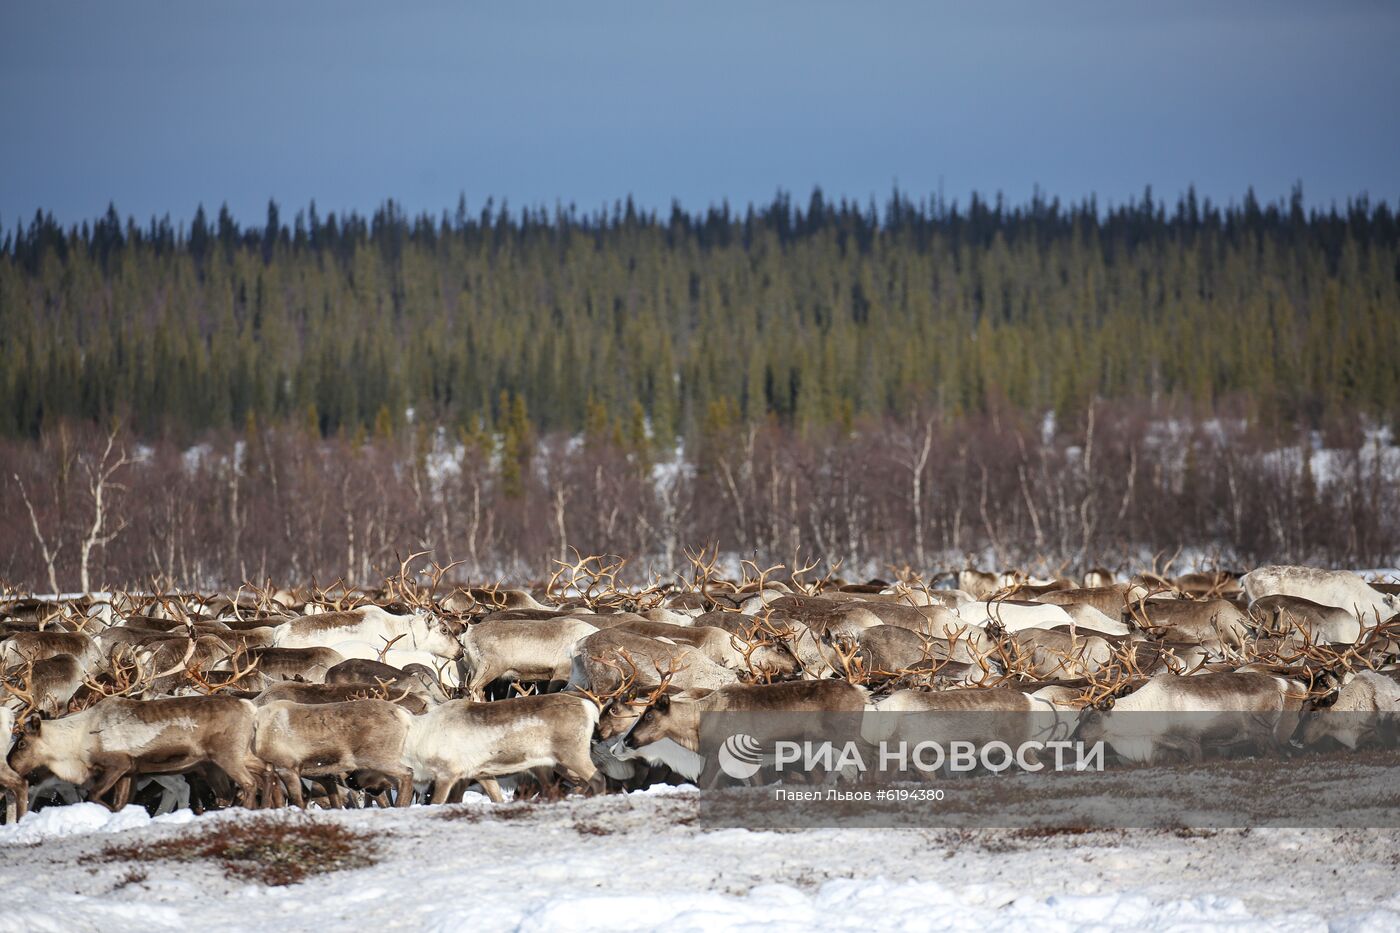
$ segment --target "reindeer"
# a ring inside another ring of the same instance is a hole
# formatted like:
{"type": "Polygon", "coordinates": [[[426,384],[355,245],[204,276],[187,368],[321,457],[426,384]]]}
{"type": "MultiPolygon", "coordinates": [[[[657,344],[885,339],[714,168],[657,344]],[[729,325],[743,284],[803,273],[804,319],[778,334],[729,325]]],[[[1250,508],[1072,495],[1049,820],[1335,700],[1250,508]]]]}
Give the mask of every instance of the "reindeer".
{"type": "MultiPolygon", "coordinates": [[[[912,743],[930,741],[946,746],[953,741],[971,741],[980,746],[995,741],[1017,748],[1037,737],[1058,737],[1065,729],[1052,702],[1006,687],[956,689],[934,692],[911,689],[898,690],[876,703],[864,718],[861,728],[862,738],[870,745],[900,741],[912,743]]],[[[1036,761],[1035,755],[1028,751],[1023,755],[1028,764],[1036,761]]]]}
{"type": "Polygon", "coordinates": [[[671,685],[671,680],[680,669],[679,662],[672,658],[666,667],[658,661],[654,665],[655,680],[647,679],[656,685],[644,694],[637,684],[639,672],[633,659],[625,654],[612,664],[621,678],[608,693],[594,693],[584,689],[572,688],[592,701],[600,709],[591,750],[592,759],[606,777],[629,786],[646,777],[660,767],[680,774],[697,773],[696,754],[669,740],[663,740],[636,750],[623,749],[618,741],[635,723],[648,706],[664,693],[697,697],[710,693],[708,689],[681,691],[671,685]]]}
{"type": "Polygon", "coordinates": [[[751,624],[743,634],[731,633],[719,628],[708,626],[679,626],[645,620],[633,620],[614,627],[612,631],[628,632],[692,647],[717,665],[734,670],[751,670],[757,667],[767,668],[773,676],[790,676],[797,671],[797,662],[791,653],[776,643],[761,637],[761,631],[751,624]]]}
{"type": "Polygon", "coordinates": [[[1209,599],[1233,597],[1243,593],[1239,574],[1217,570],[1183,574],[1174,579],[1173,584],[1176,591],[1193,598],[1205,598],[1209,599]]]}
{"type": "Polygon", "coordinates": [[[1129,626],[1105,614],[1093,606],[1084,604],[1067,604],[1062,607],[1070,618],[1071,622],[1068,627],[1060,626],[1055,627],[1075,633],[1086,631],[1109,637],[1120,637],[1129,635],[1132,631],[1129,626]]]}
{"type": "MultiPolygon", "coordinates": [[[[656,695],[619,742],[624,749],[638,749],[668,739],[692,752],[699,752],[701,716],[713,713],[808,713],[863,714],[869,705],[869,691],[844,681],[824,680],[820,681],[800,681],[767,685],[731,684],[701,695],[680,693],[673,696],[663,693],[656,695]]],[[[822,740],[836,733],[820,716],[802,718],[800,730],[822,740]]],[[[686,775],[700,780],[701,786],[711,786],[719,779],[716,762],[708,762],[703,771],[686,775]]],[[[777,729],[792,723],[777,716],[777,729]]]]}
{"type": "Polygon", "coordinates": [[[4,755],[0,757],[0,788],[7,794],[6,813],[6,823],[12,825],[27,812],[29,799],[28,785],[23,776],[9,766],[8,758],[15,742],[17,723],[23,723],[39,706],[32,681],[34,665],[31,661],[24,673],[15,677],[16,683],[12,683],[10,677],[0,681],[0,685],[9,700],[21,704],[17,712],[9,703],[0,706],[0,739],[3,743],[4,755]]]}
{"type": "MultiPolygon", "coordinates": [[[[246,653],[248,658],[257,664],[259,672],[269,680],[298,680],[306,682],[323,682],[330,669],[346,660],[340,653],[331,648],[312,647],[308,648],[249,648],[246,653]]],[[[229,670],[236,658],[229,657],[215,665],[215,670],[229,670]]]]}
{"type": "Polygon", "coordinates": [[[412,720],[405,757],[417,782],[433,782],[432,804],[448,802],[459,784],[476,780],[495,803],[504,800],[497,778],[537,769],[558,768],[570,778],[600,792],[603,784],[590,755],[590,744],[600,709],[590,698],[552,693],[486,703],[463,700],[449,701],[412,720]]]}
{"type": "Polygon", "coordinates": [[[568,687],[598,694],[610,692],[625,679],[620,664],[627,664],[634,673],[640,670],[638,686],[649,687],[655,685],[645,668],[653,666],[669,666],[677,671],[676,686],[681,689],[696,688],[714,688],[739,681],[739,672],[719,665],[691,646],[651,638],[630,632],[608,629],[591,634],[580,642],[574,651],[568,687]]]}
{"type": "Polygon", "coordinates": [[[1149,637],[1183,643],[1199,644],[1216,654],[1223,655],[1229,649],[1239,649],[1249,636],[1253,621],[1244,611],[1226,599],[1202,600],[1145,600],[1127,604],[1125,609],[1137,628],[1149,637]]]}
{"type": "MultiPolygon", "coordinates": [[[[919,632],[893,625],[879,625],[862,630],[853,638],[830,631],[823,633],[822,640],[839,653],[841,643],[853,641],[859,648],[863,668],[869,672],[897,677],[901,671],[909,671],[921,667],[931,671],[935,665],[935,646],[939,640],[919,632]]],[[[850,668],[850,663],[844,663],[843,667],[850,668]]]]}
{"type": "Polygon", "coordinates": [[[0,642],[0,667],[10,667],[56,657],[73,657],[85,666],[95,660],[100,654],[98,647],[87,635],[75,632],[47,631],[14,632],[0,642]]]}
{"type": "MultiPolygon", "coordinates": [[[[55,716],[63,712],[84,683],[86,672],[78,659],[68,655],[61,655],[34,662],[30,662],[9,672],[8,676],[21,679],[32,694],[32,709],[55,716]]],[[[21,722],[26,718],[22,715],[17,718],[21,722]]]]}
{"type": "Polygon", "coordinates": [[[1121,757],[1129,761],[1151,763],[1173,753],[1199,763],[1205,748],[1260,747],[1280,753],[1297,725],[1297,716],[1309,694],[1307,685],[1291,678],[1262,672],[1201,674],[1193,677],[1158,674],[1123,699],[1105,698],[1083,712],[1076,735],[1084,743],[1104,741],[1121,757]]]}
{"type": "Polygon", "coordinates": [[[187,661],[183,676],[189,685],[178,689],[198,695],[213,695],[219,693],[234,695],[236,691],[256,689],[266,685],[267,679],[259,668],[261,659],[253,659],[246,650],[239,649],[216,670],[205,672],[197,662],[187,661]]]}
{"type": "Polygon", "coordinates": [[[1257,598],[1250,604],[1249,611],[1264,629],[1275,635],[1290,639],[1300,635],[1313,644],[1353,644],[1361,637],[1364,622],[1349,610],[1322,604],[1302,597],[1276,594],[1257,598]]]}
{"type": "Polygon", "coordinates": [[[1400,722],[1400,682],[1395,671],[1380,673],[1366,670],[1348,677],[1331,707],[1310,712],[1305,716],[1299,738],[1305,746],[1318,746],[1328,739],[1350,749],[1373,743],[1394,743],[1400,722]]]}
{"type": "Polygon", "coordinates": [[[434,706],[453,698],[451,689],[443,683],[439,672],[420,664],[411,664],[399,668],[380,662],[361,659],[349,659],[329,669],[324,680],[327,685],[382,683],[388,684],[396,692],[405,690],[422,700],[425,706],[434,706]]]}
{"type": "Polygon", "coordinates": [[[1354,573],[1293,566],[1265,566],[1244,575],[1240,582],[1251,604],[1265,596],[1282,595],[1300,597],[1322,605],[1346,609],[1367,622],[1375,618],[1386,620],[1400,612],[1400,595],[1379,592],[1354,573]]]}
{"type": "Polygon", "coordinates": [[[1050,628],[1062,625],[1070,625],[1074,621],[1063,607],[1043,603],[1008,599],[967,603],[958,610],[958,618],[962,622],[980,626],[994,621],[1010,633],[1028,628],[1050,628]]]}
{"type": "Polygon", "coordinates": [[[960,612],[942,605],[914,606],[891,602],[865,601],[850,601],[836,610],[835,614],[843,620],[870,617],[876,624],[893,625],[915,631],[928,633],[958,626],[961,622],[960,612]]]}
{"type": "Polygon", "coordinates": [[[1085,571],[1082,580],[1082,588],[1089,589],[1111,586],[1116,582],[1116,575],[1113,571],[1102,566],[1098,566],[1085,571]]]}
{"type": "Polygon", "coordinates": [[[8,765],[6,759],[14,740],[15,712],[6,706],[0,706],[0,735],[4,742],[5,757],[0,759],[0,790],[3,790],[7,798],[5,815],[7,824],[12,825],[27,812],[28,798],[28,786],[26,781],[8,765]]]}
{"type": "Polygon", "coordinates": [[[1004,586],[1003,576],[997,573],[980,571],[969,568],[959,572],[957,577],[958,589],[965,591],[977,599],[982,600],[991,596],[1004,586]]]}
{"type": "MultiPolygon", "coordinates": [[[[405,744],[413,718],[406,709],[385,700],[363,699],[346,702],[306,705],[279,699],[255,708],[255,733],[251,749],[265,762],[284,788],[294,807],[305,808],[301,778],[333,778],[359,770],[385,775],[396,784],[395,806],[408,807],[413,797],[413,771],[403,763],[405,744]]],[[[340,801],[333,785],[324,785],[336,806],[340,801]]]]}
{"type": "Polygon", "coordinates": [[[1025,656],[1028,670],[1035,678],[1071,678],[1098,671],[1109,663],[1113,655],[1112,646],[1102,637],[1094,635],[1087,636],[1051,630],[1025,629],[1008,636],[1019,652],[1025,656]]]}
{"type": "Polygon", "coordinates": [[[184,773],[207,762],[217,766],[237,784],[244,806],[257,806],[257,779],[261,766],[252,753],[254,705],[244,700],[215,696],[137,700],[113,695],[82,711],[58,719],[29,721],[16,743],[9,762],[17,773],[27,777],[42,769],[75,786],[93,782],[89,797],[98,800],[115,788],[109,808],[117,812],[129,801],[133,778],[140,775],[184,773]]]}
{"type": "Polygon", "coordinates": [[[597,631],[596,626],[580,618],[562,617],[553,619],[484,621],[469,627],[461,638],[462,646],[463,685],[469,695],[478,696],[489,683],[502,680],[549,682],[561,685],[569,680],[573,657],[579,643],[597,631]]]}
{"type": "Polygon", "coordinates": [[[1139,583],[1121,583],[1044,593],[1038,600],[1044,604],[1059,605],[1069,609],[1072,605],[1088,606],[1111,618],[1118,619],[1124,608],[1125,604],[1167,595],[1165,591],[1157,591],[1139,583]]]}
{"type": "Polygon", "coordinates": [[[341,650],[341,645],[359,643],[374,646],[391,643],[399,647],[451,660],[461,657],[463,649],[458,639],[458,627],[450,623],[437,621],[421,611],[408,615],[393,615],[375,605],[355,609],[302,616],[277,628],[275,648],[333,648],[348,656],[360,656],[341,650]]]}
{"type": "Polygon", "coordinates": [[[271,685],[252,698],[255,705],[262,707],[281,702],[290,702],[302,705],[319,705],[350,702],[363,699],[385,700],[403,708],[413,715],[420,715],[430,708],[428,703],[405,688],[396,689],[392,683],[385,681],[373,682],[345,682],[334,684],[317,684],[282,681],[271,685]]]}

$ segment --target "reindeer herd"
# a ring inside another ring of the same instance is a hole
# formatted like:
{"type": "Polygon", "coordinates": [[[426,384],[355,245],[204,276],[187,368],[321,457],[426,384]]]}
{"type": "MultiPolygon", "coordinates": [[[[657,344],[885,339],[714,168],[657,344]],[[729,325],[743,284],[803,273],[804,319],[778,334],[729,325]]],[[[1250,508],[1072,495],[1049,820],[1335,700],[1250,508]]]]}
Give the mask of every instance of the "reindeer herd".
{"type": "Polygon", "coordinates": [[[1228,751],[1240,738],[1227,733],[1128,735],[1113,720],[1120,711],[1247,713],[1291,726],[1271,738],[1276,750],[1391,741],[1400,703],[1400,586],[1368,584],[1352,573],[1291,567],[1118,578],[1094,569],[1078,581],[962,570],[941,589],[914,579],[860,582],[744,562],[737,580],[719,573],[717,555],[700,555],[671,580],[631,586],[618,581],[623,562],[590,556],[565,565],[534,590],[443,585],[449,566],[414,575],[406,563],[378,589],[272,590],[246,586],[233,595],[113,594],[61,600],[11,597],[0,603],[0,728],[11,743],[0,770],[9,823],[33,807],[88,799],[119,809],[134,800],[149,807],[400,806],[457,801],[472,786],[500,802],[506,793],[603,792],[695,778],[705,770],[698,748],[701,719],[714,712],[1058,711],[1085,737],[1105,739],[1119,759],[1153,761],[1228,751]]]}

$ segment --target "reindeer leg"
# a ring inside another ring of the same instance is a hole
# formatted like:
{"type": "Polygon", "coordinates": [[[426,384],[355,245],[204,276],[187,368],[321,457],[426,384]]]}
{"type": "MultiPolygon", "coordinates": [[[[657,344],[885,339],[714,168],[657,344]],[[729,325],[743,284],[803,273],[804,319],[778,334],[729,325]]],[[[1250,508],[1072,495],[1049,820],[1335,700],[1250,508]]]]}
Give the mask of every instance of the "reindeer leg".
{"type": "Polygon", "coordinates": [[[129,773],[122,775],[115,784],[112,791],[112,807],[114,811],[119,811],[127,806],[131,801],[135,784],[133,776],[129,773]]]}
{"type": "Polygon", "coordinates": [[[411,769],[391,770],[386,769],[385,773],[396,781],[397,785],[396,789],[395,806],[401,808],[410,806],[413,801],[414,792],[413,783],[413,773],[411,769]]]}
{"type": "Polygon", "coordinates": [[[338,775],[327,775],[312,779],[324,792],[327,808],[336,809],[343,809],[343,804],[338,775]]]}
{"type": "Polygon", "coordinates": [[[26,781],[11,771],[0,760],[0,772],[8,772],[7,777],[3,784],[3,791],[9,795],[6,805],[6,825],[12,825],[24,817],[27,811],[29,801],[28,786],[26,781]]]}
{"type": "Polygon", "coordinates": [[[224,754],[215,752],[207,762],[192,769],[191,774],[199,774],[220,798],[224,796],[216,785],[221,784],[227,788],[227,795],[230,806],[236,803],[247,809],[257,809],[259,788],[264,784],[263,777],[264,773],[262,760],[240,754],[224,754]],[[236,791],[228,785],[230,781],[236,787],[236,791]]]}
{"type": "Polygon", "coordinates": [[[562,798],[564,792],[556,775],[554,768],[547,766],[540,766],[530,771],[540,789],[540,797],[544,800],[554,800],[562,798]]]}
{"type": "Polygon", "coordinates": [[[282,808],[288,806],[288,793],[284,781],[273,769],[269,768],[267,774],[267,806],[271,808],[282,808]]]}
{"type": "Polygon", "coordinates": [[[267,808],[275,805],[275,793],[274,789],[275,777],[270,768],[264,765],[255,772],[258,776],[258,794],[260,807],[267,808]]]}
{"type": "Polygon", "coordinates": [[[439,805],[448,802],[453,790],[461,778],[458,774],[440,774],[435,776],[433,790],[430,800],[430,804],[439,805]]]}
{"type": "Polygon", "coordinates": [[[582,753],[582,758],[578,754],[572,756],[566,761],[560,761],[560,767],[572,781],[583,786],[584,791],[595,796],[602,793],[606,790],[606,780],[602,773],[593,762],[590,753],[585,749],[582,753]]]}
{"type": "Polygon", "coordinates": [[[490,800],[495,803],[504,803],[504,797],[496,779],[492,777],[484,777],[476,779],[490,800]]]}
{"type": "Polygon", "coordinates": [[[278,776],[284,787],[291,804],[296,807],[302,809],[306,809],[306,801],[301,782],[300,768],[278,769],[278,776]]]}
{"type": "MultiPolygon", "coordinates": [[[[95,757],[93,762],[94,768],[100,771],[101,777],[94,785],[89,794],[89,799],[98,802],[121,781],[128,776],[134,764],[133,759],[129,756],[112,754],[95,757]]],[[[130,794],[130,781],[128,780],[124,789],[126,800],[120,801],[123,807],[130,794]]],[[[106,804],[113,813],[120,809],[119,805],[106,804]]],[[[119,792],[118,799],[124,796],[119,792]]]]}

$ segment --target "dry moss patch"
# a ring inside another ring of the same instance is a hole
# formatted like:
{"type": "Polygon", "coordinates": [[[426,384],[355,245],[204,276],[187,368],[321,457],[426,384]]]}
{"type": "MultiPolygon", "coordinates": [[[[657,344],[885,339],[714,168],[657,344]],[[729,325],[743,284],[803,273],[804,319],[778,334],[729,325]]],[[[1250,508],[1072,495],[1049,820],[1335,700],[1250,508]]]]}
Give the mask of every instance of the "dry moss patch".
{"type": "Polygon", "coordinates": [[[314,875],[372,866],[377,860],[379,848],[376,838],[338,824],[293,817],[264,817],[238,822],[220,822],[204,833],[186,833],[167,839],[131,844],[111,844],[81,860],[85,863],[136,863],[156,861],[196,862],[207,861],[217,863],[228,878],[274,886],[296,884],[314,875]]]}

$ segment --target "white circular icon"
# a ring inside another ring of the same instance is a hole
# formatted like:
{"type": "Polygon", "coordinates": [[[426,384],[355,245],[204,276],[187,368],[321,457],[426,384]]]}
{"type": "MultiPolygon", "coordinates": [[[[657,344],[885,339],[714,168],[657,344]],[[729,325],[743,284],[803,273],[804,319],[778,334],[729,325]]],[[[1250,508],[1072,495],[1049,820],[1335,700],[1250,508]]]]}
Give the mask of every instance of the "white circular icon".
{"type": "Polygon", "coordinates": [[[728,775],[737,780],[746,780],[758,773],[762,764],[761,744],[753,737],[743,733],[737,733],[726,739],[720,747],[717,755],[720,767],[728,775]]]}

